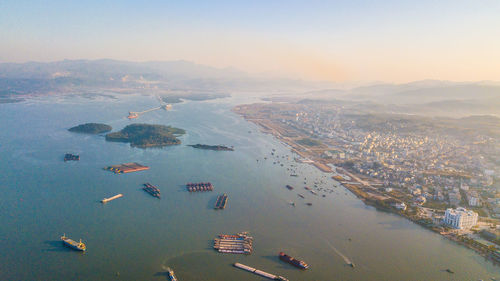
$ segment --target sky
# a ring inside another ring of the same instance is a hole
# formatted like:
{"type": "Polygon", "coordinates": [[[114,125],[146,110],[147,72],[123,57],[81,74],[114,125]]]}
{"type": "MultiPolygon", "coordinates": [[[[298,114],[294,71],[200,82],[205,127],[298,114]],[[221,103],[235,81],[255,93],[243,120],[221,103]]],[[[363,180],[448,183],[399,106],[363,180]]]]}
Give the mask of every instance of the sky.
{"type": "Polygon", "coordinates": [[[461,81],[500,80],[500,0],[410,1],[399,0],[377,1],[296,1],[292,0],[200,1],[179,0],[137,1],[93,1],[48,1],[0,0],[0,62],[53,61],[68,59],[111,59],[137,61],[185,60],[221,68],[232,67],[251,73],[274,76],[339,82],[362,81],[406,82],[425,79],[461,81]]]}

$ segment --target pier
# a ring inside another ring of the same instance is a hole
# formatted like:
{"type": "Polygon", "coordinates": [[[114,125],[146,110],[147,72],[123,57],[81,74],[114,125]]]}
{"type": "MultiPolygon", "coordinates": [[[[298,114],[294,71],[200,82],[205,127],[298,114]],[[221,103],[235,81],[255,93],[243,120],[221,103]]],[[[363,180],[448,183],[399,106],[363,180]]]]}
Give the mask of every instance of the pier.
{"type": "Polygon", "coordinates": [[[215,204],[215,209],[224,209],[226,206],[228,198],[227,194],[225,194],[218,196],[218,197],[215,204]]]}
{"type": "Polygon", "coordinates": [[[239,263],[234,263],[233,266],[247,271],[266,278],[273,280],[285,281],[289,281],[289,280],[281,276],[279,276],[269,273],[262,271],[246,265],[239,263]]]}
{"type": "Polygon", "coordinates": [[[102,201],[101,199],[101,203],[106,203],[113,200],[117,199],[123,196],[123,194],[118,194],[109,198],[104,198],[102,201]]]}
{"type": "Polygon", "coordinates": [[[253,237],[248,236],[248,233],[243,233],[239,233],[235,235],[225,235],[221,234],[216,238],[214,240],[214,249],[219,250],[217,251],[221,253],[244,254],[252,254],[253,237]]]}
{"type": "Polygon", "coordinates": [[[127,163],[105,167],[104,169],[115,173],[116,174],[128,173],[133,172],[147,170],[149,169],[149,167],[133,162],[129,163],[127,163]]]}

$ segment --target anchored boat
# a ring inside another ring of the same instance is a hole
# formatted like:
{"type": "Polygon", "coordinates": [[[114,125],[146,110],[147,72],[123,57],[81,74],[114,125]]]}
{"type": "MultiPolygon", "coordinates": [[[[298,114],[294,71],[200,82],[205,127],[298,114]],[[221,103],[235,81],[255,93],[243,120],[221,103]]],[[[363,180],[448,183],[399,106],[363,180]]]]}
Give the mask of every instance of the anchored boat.
{"type": "Polygon", "coordinates": [[[280,252],[279,255],[280,260],[284,261],[301,269],[308,269],[309,267],[309,265],[302,261],[296,259],[282,252],[280,252]]]}
{"type": "Polygon", "coordinates": [[[81,251],[86,251],[86,246],[81,240],[81,238],[79,242],[77,242],[65,236],[65,234],[64,233],[62,237],[61,235],[61,239],[65,245],[73,249],[81,251]]]}

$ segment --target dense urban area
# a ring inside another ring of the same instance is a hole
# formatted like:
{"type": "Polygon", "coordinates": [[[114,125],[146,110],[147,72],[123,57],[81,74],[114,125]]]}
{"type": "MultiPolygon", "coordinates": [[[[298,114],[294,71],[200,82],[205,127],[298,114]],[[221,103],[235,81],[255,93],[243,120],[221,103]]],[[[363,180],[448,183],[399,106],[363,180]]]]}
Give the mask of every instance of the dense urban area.
{"type": "Polygon", "coordinates": [[[296,160],[313,164],[322,171],[332,173],[333,177],[366,203],[386,211],[394,212],[475,250],[494,261],[500,262],[500,242],[499,222],[500,216],[500,152],[499,131],[500,119],[490,116],[474,116],[457,119],[395,114],[384,112],[375,113],[351,108],[348,103],[333,101],[301,100],[300,101],[261,103],[238,106],[233,110],[290,146],[297,155],[296,160]]]}

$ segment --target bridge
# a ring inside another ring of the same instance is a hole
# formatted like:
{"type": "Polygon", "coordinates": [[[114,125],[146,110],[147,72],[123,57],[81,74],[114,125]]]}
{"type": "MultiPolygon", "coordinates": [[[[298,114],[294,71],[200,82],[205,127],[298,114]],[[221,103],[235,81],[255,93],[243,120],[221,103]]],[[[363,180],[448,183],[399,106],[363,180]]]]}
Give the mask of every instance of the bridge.
{"type": "Polygon", "coordinates": [[[139,116],[148,112],[149,112],[161,109],[169,110],[173,107],[172,106],[171,104],[167,104],[157,107],[153,108],[140,112],[129,112],[129,116],[126,118],[131,119],[138,118],[139,116]]]}

